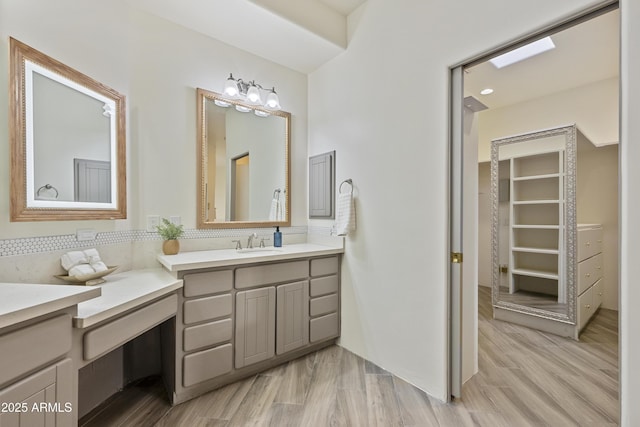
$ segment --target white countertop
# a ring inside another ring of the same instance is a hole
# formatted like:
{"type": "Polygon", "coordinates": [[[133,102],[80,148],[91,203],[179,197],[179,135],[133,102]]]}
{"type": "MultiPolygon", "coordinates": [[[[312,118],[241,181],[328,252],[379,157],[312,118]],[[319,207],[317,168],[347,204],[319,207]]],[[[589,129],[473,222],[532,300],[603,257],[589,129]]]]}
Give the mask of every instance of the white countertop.
{"type": "Polygon", "coordinates": [[[0,283],[0,329],[9,326],[56,311],[70,307],[101,295],[101,289],[97,287],[70,285],[9,283],[0,283]]]}
{"type": "Polygon", "coordinates": [[[264,248],[255,248],[253,252],[236,251],[235,249],[223,249],[187,252],[183,252],[175,255],[158,255],[157,260],[168,270],[172,272],[195,269],[247,264],[261,262],[275,261],[344,253],[344,246],[331,246],[314,243],[289,244],[279,248],[270,247],[264,248]]]}
{"type": "Polygon", "coordinates": [[[106,283],[94,287],[100,289],[102,293],[100,297],[89,300],[78,305],[78,313],[73,321],[76,328],[85,328],[140,306],[148,302],[173,292],[182,287],[183,281],[173,277],[165,270],[161,268],[150,269],[134,270],[106,276],[106,283]]]}

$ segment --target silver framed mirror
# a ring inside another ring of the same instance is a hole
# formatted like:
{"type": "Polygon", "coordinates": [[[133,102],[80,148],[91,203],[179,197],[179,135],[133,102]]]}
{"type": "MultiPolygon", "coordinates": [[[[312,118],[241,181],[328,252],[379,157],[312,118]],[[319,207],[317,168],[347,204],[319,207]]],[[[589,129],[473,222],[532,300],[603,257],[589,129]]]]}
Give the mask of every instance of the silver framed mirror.
{"type": "Polygon", "coordinates": [[[576,161],[577,157],[576,128],[572,125],[493,140],[491,148],[492,278],[492,302],[494,307],[569,324],[576,324],[576,285],[575,281],[576,221],[576,161]]]}
{"type": "Polygon", "coordinates": [[[109,87],[15,39],[10,38],[10,98],[11,194],[11,221],[89,220],[126,218],[126,144],[125,97],[109,87]]]}
{"type": "Polygon", "coordinates": [[[198,228],[246,228],[290,225],[290,126],[291,114],[284,111],[272,111],[225,97],[217,93],[198,88],[197,93],[197,177],[197,222],[198,228]]]}

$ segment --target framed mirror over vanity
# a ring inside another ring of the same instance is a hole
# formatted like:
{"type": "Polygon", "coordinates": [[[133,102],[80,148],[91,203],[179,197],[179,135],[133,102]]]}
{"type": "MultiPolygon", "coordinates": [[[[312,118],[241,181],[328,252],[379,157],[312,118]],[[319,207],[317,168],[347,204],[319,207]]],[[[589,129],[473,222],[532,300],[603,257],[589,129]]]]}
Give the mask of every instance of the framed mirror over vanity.
{"type": "Polygon", "coordinates": [[[15,39],[10,38],[10,96],[11,196],[11,221],[31,221],[121,219],[126,218],[126,125],[125,96],[107,86],[15,39]]]}
{"type": "MultiPolygon", "coordinates": [[[[580,331],[602,302],[602,227],[598,224],[577,224],[577,191],[579,147],[592,145],[575,125],[570,125],[493,140],[491,150],[492,260],[492,298],[495,318],[578,339],[580,331]]],[[[580,197],[590,197],[586,192],[580,197]]]]}
{"type": "Polygon", "coordinates": [[[291,114],[282,110],[275,111],[249,104],[237,99],[231,99],[217,93],[198,88],[197,93],[197,127],[198,131],[197,150],[197,195],[197,228],[248,228],[290,225],[290,126],[291,114]]]}

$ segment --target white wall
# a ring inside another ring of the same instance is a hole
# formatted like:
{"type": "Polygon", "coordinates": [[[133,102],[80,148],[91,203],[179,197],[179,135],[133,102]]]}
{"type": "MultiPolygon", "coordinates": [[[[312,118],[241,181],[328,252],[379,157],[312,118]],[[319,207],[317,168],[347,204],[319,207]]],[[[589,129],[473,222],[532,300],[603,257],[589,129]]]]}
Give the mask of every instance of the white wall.
{"type": "MultiPolygon", "coordinates": [[[[307,98],[307,76],[145,13],[129,6],[129,2],[118,0],[104,3],[75,0],[61,0],[54,3],[43,0],[0,0],[0,99],[8,99],[8,36],[13,37],[127,95],[127,157],[128,219],[116,221],[71,221],[20,223],[9,223],[9,169],[3,168],[5,176],[0,184],[0,238],[39,236],[75,233],[77,228],[94,228],[101,232],[145,228],[146,216],[152,214],[164,216],[180,215],[187,229],[196,227],[196,87],[220,92],[230,71],[238,77],[255,80],[267,86],[276,86],[283,108],[292,113],[291,181],[292,225],[306,225],[307,98]]],[[[8,131],[0,134],[0,162],[9,165],[8,131]]],[[[0,104],[0,128],[8,129],[7,102],[0,104]]]]}
{"type": "Polygon", "coordinates": [[[350,18],[350,42],[348,50],[309,76],[309,155],[336,149],[338,183],[345,178],[352,178],[358,193],[358,231],[347,239],[343,266],[342,345],[404,378],[438,398],[445,399],[447,394],[447,323],[448,219],[447,160],[449,67],[464,60],[596,2],[576,0],[559,3],[553,0],[476,2],[469,0],[434,4],[430,2],[370,0],[350,18]]]}
{"type": "Polygon", "coordinates": [[[621,106],[620,185],[621,190],[620,217],[621,238],[620,247],[620,362],[621,426],[634,426],[640,424],[640,407],[637,403],[640,399],[640,372],[637,368],[637,362],[640,358],[640,338],[637,332],[637,327],[640,323],[640,312],[637,308],[640,297],[640,287],[636,285],[640,272],[640,246],[637,241],[640,234],[640,192],[637,187],[640,180],[640,119],[640,100],[637,95],[640,91],[640,50],[637,42],[640,38],[640,2],[633,0],[621,0],[621,106]]]}
{"type": "Polygon", "coordinates": [[[619,142],[618,128],[619,122],[619,78],[612,78],[520,103],[500,108],[486,110],[480,113],[481,118],[479,128],[480,135],[479,162],[490,161],[490,150],[491,140],[538,130],[576,123],[579,129],[596,145],[610,144],[619,142]]]}

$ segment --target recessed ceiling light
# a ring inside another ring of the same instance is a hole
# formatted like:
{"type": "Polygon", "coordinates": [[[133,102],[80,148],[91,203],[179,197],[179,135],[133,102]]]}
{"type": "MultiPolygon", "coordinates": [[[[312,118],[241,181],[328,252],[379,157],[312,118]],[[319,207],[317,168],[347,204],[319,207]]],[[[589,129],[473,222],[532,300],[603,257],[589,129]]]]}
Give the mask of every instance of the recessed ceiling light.
{"type": "Polygon", "coordinates": [[[550,37],[545,38],[541,39],[496,57],[490,60],[491,63],[498,68],[502,68],[515,63],[529,58],[554,48],[556,47],[550,37]]]}
{"type": "Polygon", "coordinates": [[[493,93],[494,91],[494,90],[490,88],[486,88],[482,90],[481,90],[480,94],[483,95],[488,95],[493,93]]]}

